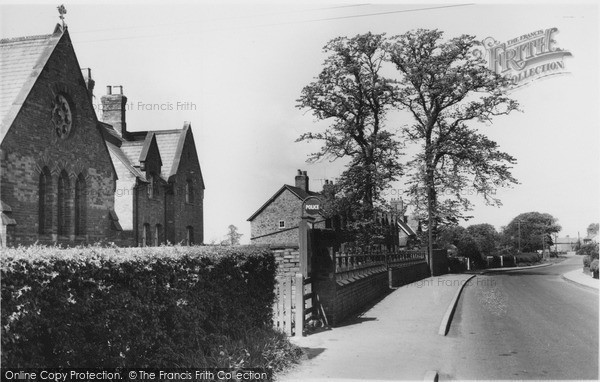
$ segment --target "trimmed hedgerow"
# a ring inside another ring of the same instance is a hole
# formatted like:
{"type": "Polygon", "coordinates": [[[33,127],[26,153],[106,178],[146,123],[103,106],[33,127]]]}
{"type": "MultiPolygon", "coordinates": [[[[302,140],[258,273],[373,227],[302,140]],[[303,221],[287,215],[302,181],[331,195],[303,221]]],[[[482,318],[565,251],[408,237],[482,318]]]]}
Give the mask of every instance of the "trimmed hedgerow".
{"type": "Polygon", "coordinates": [[[271,329],[276,266],[272,253],[262,248],[184,247],[130,248],[105,248],[93,247],[66,249],[35,246],[5,250],[1,258],[1,298],[2,366],[10,367],[227,367],[209,363],[220,351],[214,338],[227,338],[235,342],[248,337],[248,332],[271,329]]]}

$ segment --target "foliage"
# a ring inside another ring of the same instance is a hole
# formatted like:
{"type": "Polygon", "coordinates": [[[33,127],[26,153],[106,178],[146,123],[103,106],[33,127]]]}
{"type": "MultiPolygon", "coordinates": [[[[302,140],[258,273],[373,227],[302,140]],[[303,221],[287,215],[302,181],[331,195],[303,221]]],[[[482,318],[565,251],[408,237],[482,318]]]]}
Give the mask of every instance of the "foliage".
{"type": "Polygon", "coordinates": [[[580,248],[576,253],[579,255],[589,256],[592,260],[594,259],[598,259],[599,257],[599,244],[597,243],[589,243],[582,245],[580,248]]]}
{"type": "Polygon", "coordinates": [[[591,262],[590,267],[590,271],[593,272],[598,272],[599,270],[599,261],[598,259],[595,259],[591,262]]]}
{"type": "Polygon", "coordinates": [[[560,232],[561,226],[557,223],[557,219],[547,213],[530,212],[523,213],[514,218],[504,229],[502,234],[504,243],[515,250],[519,251],[519,237],[520,239],[520,248],[522,252],[531,252],[545,248],[549,248],[553,243],[552,238],[552,234],[560,232]]]}
{"type": "Polygon", "coordinates": [[[584,255],[586,256],[583,256],[583,267],[585,268],[589,268],[593,259],[588,255],[584,255]]]}
{"type": "Polygon", "coordinates": [[[234,225],[229,225],[228,229],[227,238],[224,244],[233,246],[235,245],[239,245],[240,243],[240,238],[244,235],[239,233],[238,232],[238,228],[234,225]]]}
{"type": "Polygon", "coordinates": [[[351,38],[339,37],[329,41],[323,50],[328,56],[324,63],[324,67],[316,80],[305,87],[298,101],[298,108],[309,109],[317,119],[330,121],[330,126],[322,133],[311,132],[303,134],[297,141],[311,141],[315,140],[324,142],[320,151],[312,154],[309,160],[316,161],[325,158],[333,160],[345,157],[349,159],[349,163],[336,184],[334,194],[340,200],[330,205],[334,210],[332,214],[346,214],[347,221],[357,228],[368,230],[374,223],[375,215],[381,210],[382,192],[403,172],[398,159],[401,154],[399,141],[384,126],[386,114],[394,105],[394,86],[392,81],[382,76],[380,72],[387,56],[387,48],[384,35],[368,33],[351,38]]]}
{"type": "Polygon", "coordinates": [[[543,256],[541,256],[543,255],[536,252],[531,252],[533,253],[521,253],[514,255],[516,260],[516,263],[522,266],[525,265],[532,265],[538,263],[542,260],[543,256]]]}
{"type": "Polygon", "coordinates": [[[466,259],[462,257],[448,257],[448,265],[451,273],[459,273],[463,272],[467,270],[466,259]]]}
{"type": "Polygon", "coordinates": [[[467,232],[473,239],[477,243],[477,247],[479,250],[482,256],[488,256],[492,255],[496,252],[498,245],[499,235],[495,228],[490,224],[485,223],[483,224],[478,224],[467,227],[467,232]]]}
{"type": "Polygon", "coordinates": [[[499,150],[498,144],[480,133],[471,125],[475,122],[490,122],[494,116],[506,115],[519,108],[517,102],[506,96],[509,80],[488,69],[484,58],[475,54],[475,49],[479,44],[474,36],[463,35],[444,41],[442,31],[418,29],[391,39],[390,60],[399,72],[397,100],[402,108],[409,111],[415,123],[404,128],[403,134],[407,141],[419,146],[419,153],[407,164],[410,171],[409,194],[417,211],[423,219],[427,216],[435,240],[438,224],[456,224],[472,206],[464,190],[473,190],[492,205],[501,205],[499,199],[494,196],[497,188],[517,183],[511,172],[511,165],[516,163],[515,158],[499,150]],[[433,216],[428,216],[429,204],[433,216]]]}
{"type": "MultiPolygon", "coordinates": [[[[5,250],[1,258],[1,285],[2,365],[13,367],[161,367],[170,366],[191,367],[202,365],[222,337],[240,341],[248,332],[271,327],[276,265],[272,254],[263,248],[178,247],[130,248],[105,248],[93,247],[66,249],[35,246],[5,250]]],[[[208,362],[214,367],[223,366],[208,362]]]]}
{"type": "Polygon", "coordinates": [[[587,228],[587,232],[588,236],[590,236],[597,235],[600,229],[600,224],[598,223],[591,223],[587,228]]]}
{"type": "Polygon", "coordinates": [[[494,227],[489,224],[479,224],[477,225],[472,225],[466,228],[456,225],[448,225],[442,228],[439,233],[438,242],[441,246],[446,248],[450,245],[456,246],[459,256],[463,256],[470,259],[474,267],[481,268],[485,267],[487,263],[485,256],[491,255],[496,251],[497,233],[494,227]]]}

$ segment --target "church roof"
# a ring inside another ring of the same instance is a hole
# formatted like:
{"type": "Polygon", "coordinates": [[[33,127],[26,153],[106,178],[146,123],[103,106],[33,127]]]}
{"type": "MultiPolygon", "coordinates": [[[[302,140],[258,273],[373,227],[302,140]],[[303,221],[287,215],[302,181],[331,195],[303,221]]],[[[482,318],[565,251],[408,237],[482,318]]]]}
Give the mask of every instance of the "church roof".
{"type": "Polygon", "coordinates": [[[13,38],[0,40],[0,141],[2,141],[30,92],[38,77],[61,38],[65,34],[58,24],[53,34],[13,38]]]}

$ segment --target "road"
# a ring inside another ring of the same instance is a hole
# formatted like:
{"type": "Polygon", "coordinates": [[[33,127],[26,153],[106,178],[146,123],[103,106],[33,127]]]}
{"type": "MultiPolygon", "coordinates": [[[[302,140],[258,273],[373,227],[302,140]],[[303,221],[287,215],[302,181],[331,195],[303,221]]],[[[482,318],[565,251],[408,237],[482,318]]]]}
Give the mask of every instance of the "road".
{"type": "Polygon", "coordinates": [[[445,359],[439,379],[477,380],[486,379],[598,379],[598,325],[599,303],[598,292],[574,285],[562,279],[561,274],[581,267],[581,257],[577,256],[551,266],[523,271],[499,274],[478,275],[464,289],[447,337],[449,344],[441,349],[441,354],[445,359]]]}

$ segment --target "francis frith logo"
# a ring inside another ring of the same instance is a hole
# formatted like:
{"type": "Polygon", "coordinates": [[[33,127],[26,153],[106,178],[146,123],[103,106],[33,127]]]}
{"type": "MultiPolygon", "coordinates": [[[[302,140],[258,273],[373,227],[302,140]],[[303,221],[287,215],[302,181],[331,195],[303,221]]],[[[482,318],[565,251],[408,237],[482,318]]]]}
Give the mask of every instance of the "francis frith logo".
{"type": "Polygon", "coordinates": [[[558,28],[539,29],[502,43],[491,37],[486,38],[482,42],[486,52],[479,51],[479,55],[486,54],[489,69],[510,79],[514,87],[519,87],[541,78],[566,73],[564,58],[572,55],[569,51],[559,48],[554,38],[558,28]]]}

